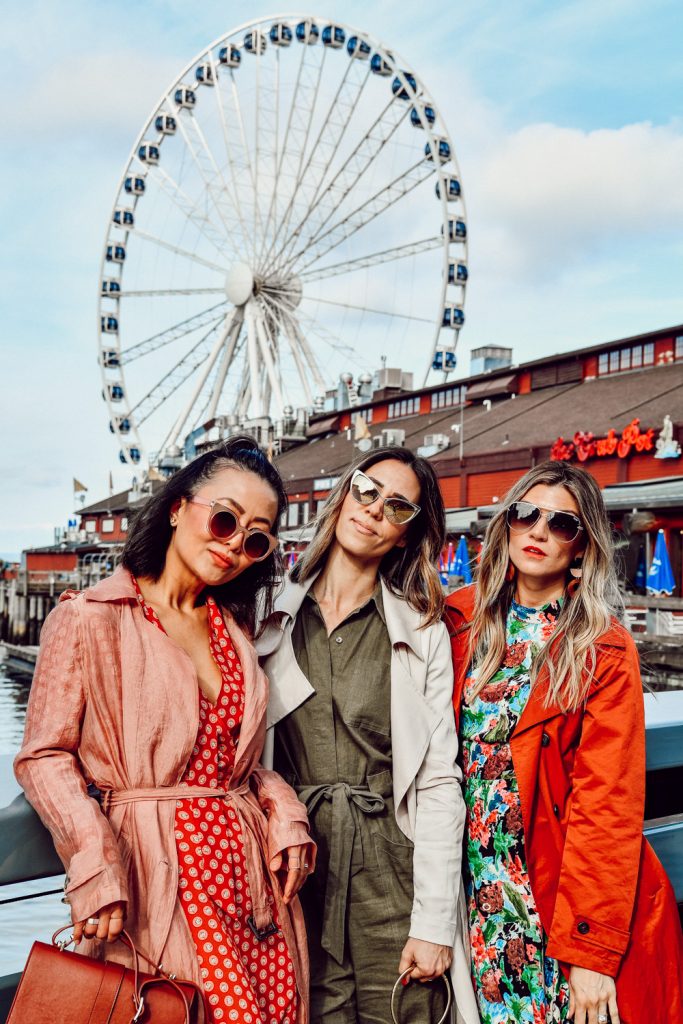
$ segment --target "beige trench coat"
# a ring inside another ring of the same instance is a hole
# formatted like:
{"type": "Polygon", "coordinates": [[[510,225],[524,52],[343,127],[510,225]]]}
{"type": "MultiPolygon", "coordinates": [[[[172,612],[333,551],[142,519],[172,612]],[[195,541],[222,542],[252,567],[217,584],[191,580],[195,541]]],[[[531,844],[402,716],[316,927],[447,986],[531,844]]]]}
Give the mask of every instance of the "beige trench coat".
{"type": "MultiPolygon", "coordinates": [[[[142,951],[176,975],[200,982],[196,951],[178,897],[178,865],[174,833],[175,799],[139,799],[111,806],[107,817],[86,791],[86,782],[94,781],[101,790],[123,791],[178,786],[193,748],[198,730],[198,682],[191,658],[165,634],[145,621],[129,574],[121,569],[91,589],[65,598],[46,620],[28,708],[24,744],[15,761],[15,773],[29,800],[50,831],[68,876],[67,895],[76,919],[84,919],[115,900],[127,902],[126,928],[142,951]]],[[[259,763],[264,741],[268,685],[250,642],[226,611],[225,622],[243,668],[246,706],[229,790],[248,790],[231,798],[244,823],[252,824],[260,844],[255,850],[265,872],[272,857],[287,846],[309,842],[306,811],[287,783],[259,763]]],[[[302,914],[297,900],[285,908],[279,884],[270,876],[282,926],[294,963],[302,1007],[300,1024],[307,1022],[308,960],[302,914]]],[[[106,957],[126,962],[126,949],[119,943],[106,947],[106,957]]],[[[82,942],[78,950],[104,956],[104,944],[82,942]]]]}
{"type": "MultiPolygon", "coordinates": [[[[414,898],[410,926],[410,936],[453,947],[454,953],[451,975],[457,1004],[456,1024],[480,1024],[471,978],[467,919],[461,875],[465,807],[461,789],[461,772],[456,763],[457,741],[452,703],[453,671],[449,637],[442,622],[420,630],[421,616],[382,583],[383,606],[391,647],[391,722],[394,808],[398,827],[414,844],[413,874],[414,898]]],[[[269,734],[263,756],[264,763],[272,765],[272,727],[315,692],[298,666],[291,641],[292,625],[313,578],[302,586],[289,581],[275,603],[275,611],[255,646],[271,683],[267,720],[269,734]]]]}

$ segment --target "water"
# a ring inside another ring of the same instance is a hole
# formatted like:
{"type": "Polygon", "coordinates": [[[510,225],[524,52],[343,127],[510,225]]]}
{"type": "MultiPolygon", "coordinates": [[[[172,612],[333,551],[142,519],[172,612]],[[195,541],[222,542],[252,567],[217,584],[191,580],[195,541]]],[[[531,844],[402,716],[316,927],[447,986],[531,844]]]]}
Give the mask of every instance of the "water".
{"type": "MultiPolygon", "coordinates": [[[[36,939],[48,941],[55,929],[69,921],[68,910],[61,902],[58,894],[7,905],[0,906],[0,976],[20,971],[23,967],[32,943],[36,939]]],[[[21,744],[26,708],[30,687],[30,675],[15,670],[0,661],[0,752],[2,771],[0,782],[0,806],[5,806],[13,799],[17,786],[11,782],[11,759],[21,744]]],[[[6,899],[17,895],[34,894],[61,887],[63,879],[59,877],[41,879],[0,888],[0,899],[6,899]]]]}

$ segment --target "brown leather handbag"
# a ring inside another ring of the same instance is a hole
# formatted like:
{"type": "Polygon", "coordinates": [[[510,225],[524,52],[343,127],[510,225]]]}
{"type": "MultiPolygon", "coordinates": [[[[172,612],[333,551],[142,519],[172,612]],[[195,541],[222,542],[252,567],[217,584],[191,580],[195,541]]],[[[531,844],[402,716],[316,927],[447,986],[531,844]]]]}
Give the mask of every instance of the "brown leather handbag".
{"type": "MultiPolygon", "coordinates": [[[[72,940],[59,941],[58,936],[67,929],[61,927],[52,937],[52,943],[34,942],[7,1019],[7,1024],[119,1024],[191,1024],[197,1006],[206,1007],[204,992],[193,982],[180,980],[162,973],[146,974],[139,970],[139,959],[150,962],[134,945],[125,930],[119,937],[133,952],[133,968],[127,968],[120,964],[96,959],[66,950],[72,940]]],[[[205,1011],[205,1020],[211,1019],[205,1011]]]]}

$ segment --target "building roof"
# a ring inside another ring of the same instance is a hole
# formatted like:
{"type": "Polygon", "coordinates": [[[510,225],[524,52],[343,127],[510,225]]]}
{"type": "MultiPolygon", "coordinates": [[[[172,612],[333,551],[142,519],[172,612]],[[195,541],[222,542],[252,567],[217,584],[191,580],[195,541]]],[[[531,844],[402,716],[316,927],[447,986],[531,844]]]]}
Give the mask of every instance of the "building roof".
{"type": "MultiPolygon", "coordinates": [[[[669,413],[674,423],[683,422],[683,362],[544,388],[513,397],[493,398],[490,410],[481,402],[464,406],[462,454],[465,458],[482,454],[502,453],[521,448],[549,448],[559,435],[570,440],[577,431],[590,431],[599,438],[613,428],[619,433],[635,418],[641,419],[641,429],[660,429],[665,415],[669,413]]],[[[339,475],[359,453],[345,432],[317,438],[278,457],[277,464],[290,493],[293,481],[308,481],[316,477],[339,475]]],[[[384,428],[405,430],[405,445],[413,449],[423,444],[428,433],[443,433],[451,439],[450,446],[430,457],[433,464],[459,457],[460,434],[452,428],[460,425],[460,406],[450,406],[427,414],[404,417],[370,425],[371,435],[378,436],[384,428]]]]}
{"type": "Polygon", "coordinates": [[[93,515],[102,513],[123,511],[127,509],[130,504],[129,497],[131,492],[129,488],[121,492],[104,498],[92,504],[76,510],[77,514],[82,515],[93,515]]]}
{"type": "Polygon", "coordinates": [[[683,475],[664,479],[658,479],[610,485],[603,489],[603,496],[607,509],[615,511],[626,510],[638,510],[655,508],[680,507],[683,503],[683,475]]]}

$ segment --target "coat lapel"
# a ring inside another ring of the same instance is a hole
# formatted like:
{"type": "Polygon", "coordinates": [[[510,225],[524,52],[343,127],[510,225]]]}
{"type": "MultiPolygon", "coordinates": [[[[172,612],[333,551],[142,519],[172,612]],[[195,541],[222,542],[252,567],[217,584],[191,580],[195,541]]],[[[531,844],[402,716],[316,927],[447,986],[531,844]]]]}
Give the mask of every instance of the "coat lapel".
{"type": "Polygon", "coordinates": [[[310,682],[300,669],[294,653],[291,636],[293,622],[308,591],[315,581],[315,575],[302,585],[296,584],[287,578],[282,592],[275,602],[274,611],[261,635],[256,642],[256,652],[263,661],[267,661],[267,672],[269,683],[269,697],[266,722],[267,728],[271,728],[298,707],[315,692],[310,682]]]}
{"type": "Polygon", "coordinates": [[[427,702],[424,696],[427,668],[423,647],[426,632],[419,630],[421,617],[406,601],[393,593],[382,580],[382,596],[387,630],[392,647],[391,668],[391,712],[393,785],[395,806],[398,807],[416,777],[432,736],[439,723],[439,715],[427,702]]]}

